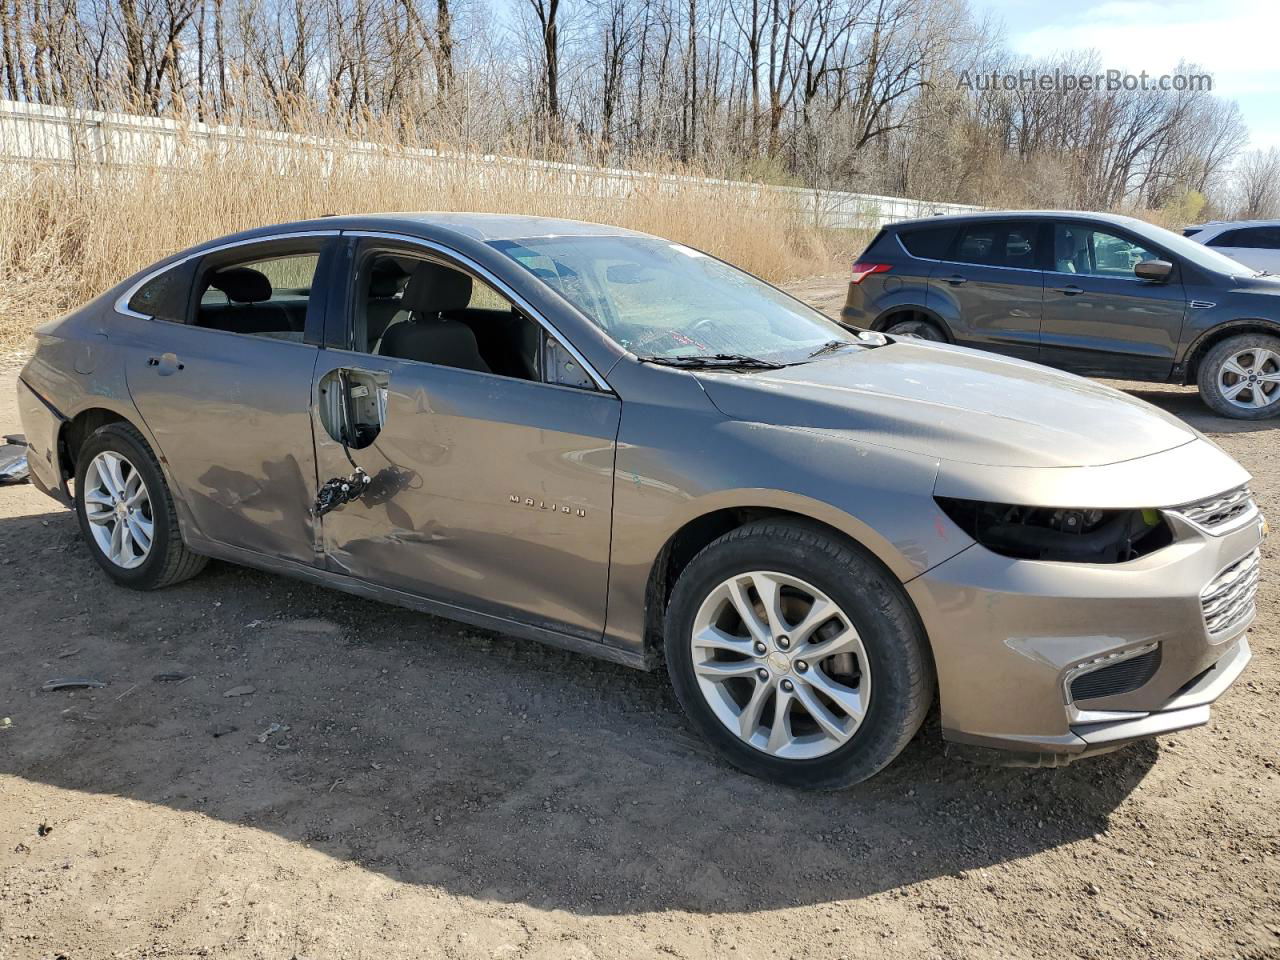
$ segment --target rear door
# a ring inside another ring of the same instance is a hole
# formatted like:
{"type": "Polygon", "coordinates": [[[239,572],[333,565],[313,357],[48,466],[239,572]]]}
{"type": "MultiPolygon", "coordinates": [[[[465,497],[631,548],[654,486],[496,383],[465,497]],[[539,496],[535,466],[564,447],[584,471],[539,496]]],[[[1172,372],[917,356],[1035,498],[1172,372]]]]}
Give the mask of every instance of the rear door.
{"type": "Polygon", "coordinates": [[[1159,283],[1139,279],[1133,272],[1136,264],[1145,260],[1170,259],[1164,252],[1149,248],[1120,228],[1073,221],[1058,221],[1052,224],[1053,269],[1046,277],[1042,339],[1042,362],[1083,375],[1165,379],[1172,371],[1187,302],[1177,269],[1168,281],[1159,283]]]}
{"type": "Polygon", "coordinates": [[[953,332],[958,343],[1030,360],[1038,359],[1044,274],[1039,267],[1039,222],[1022,219],[1005,221],[982,221],[963,225],[958,232],[948,256],[933,269],[929,283],[930,306],[951,319],[953,332]]]}
{"type": "Polygon", "coordinates": [[[317,487],[309,398],[318,355],[333,234],[243,244],[208,254],[181,268],[189,279],[183,309],[164,317],[148,310],[145,286],[130,300],[130,312],[119,328],[125,339],[127,387],[202,537],[263,555],[314,564],[316,533],[310,511],[317,487]]]}

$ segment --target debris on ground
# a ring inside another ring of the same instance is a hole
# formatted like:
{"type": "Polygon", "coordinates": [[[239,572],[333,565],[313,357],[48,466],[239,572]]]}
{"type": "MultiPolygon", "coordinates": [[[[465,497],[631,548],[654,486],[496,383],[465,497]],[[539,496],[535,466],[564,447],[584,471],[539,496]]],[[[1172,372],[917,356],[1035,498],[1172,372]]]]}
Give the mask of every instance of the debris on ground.
{"type": "Polygon", "coordinates": [[[42,685],[41,689],[44,693],[67,689],[102,688],[106,686],[105,682],[87,678],[56,678],[48,681],[42,685]]]}
{"type": "Polygon", "coordinates": [[[0,446],[0,484],[14,484],[26,482],[29,476],[27,453],[27,445],[24,437],[20,435],[5,436],[5,443],[0,446]]]}
{"type": "Polygon", "coordinates": [[[42,822],[37,829],[38,836],[42,838],[48,836],[53,830],[54,828],[42,822]]]}
{"type": "Polygon", "coordinates": [[[7,717],[0,718],[0,730],[10,729],[12,726],[12,722],[11,718],[6,716],[7,717]]]}
{"type": "Polygon", "coordinates": [[[82,648],[77,646],[76,648],[68,649],[62,651],[55,655],[57,659],[64,659],[72,657],[81,652],[82,648]]]}
{"type": "Polygon", "coordinates": [[[229,698],[247,696],[256,693],[256,688],[251,685],[240,685],[232,688],[224,692],[223,696],[229,698]]]}
{"type": "Polygon", "coordinates": [[[228,735],[237,731],[238,727],[232,724],[222,723],[212,725],[208,731],[213,738],[219,738],[228,735]]]}
{"type": "Polygon", "coordinates": [[[276,722],[272,722],[264,732],[257,737],[258,743],[264,744],[273,736],[278,733],[289,731],[289,726],[276,722]]]}
{"type": "Polygon", "coordinates": [[[184,682],[191,679],[193,675],[177,672],[163,672],[155,674],[152,678],[153,682],[159,682],[163,683],[167,682],[178,683],[184,682]]]}

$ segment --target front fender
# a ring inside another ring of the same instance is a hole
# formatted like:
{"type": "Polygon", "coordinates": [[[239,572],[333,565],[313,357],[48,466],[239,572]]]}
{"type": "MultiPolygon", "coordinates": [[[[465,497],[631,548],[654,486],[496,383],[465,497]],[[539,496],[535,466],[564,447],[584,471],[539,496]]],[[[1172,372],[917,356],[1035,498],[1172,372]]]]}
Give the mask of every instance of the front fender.
{"type": "Polygon", "coordinates": [[[936,459],[810,430],[727,420],[678,431],[645,428],[642,418],[625,408],[617,458],[607,632],[612,642],[638,647],[643,644],[646,588],[654,563],[671,537],[697,518],[728,508],[751,508],[795,513],[826,524],[861,544],[904,583],[968,547],[972,542],[948,522],[932,498],[939,463],[936,459]]]}

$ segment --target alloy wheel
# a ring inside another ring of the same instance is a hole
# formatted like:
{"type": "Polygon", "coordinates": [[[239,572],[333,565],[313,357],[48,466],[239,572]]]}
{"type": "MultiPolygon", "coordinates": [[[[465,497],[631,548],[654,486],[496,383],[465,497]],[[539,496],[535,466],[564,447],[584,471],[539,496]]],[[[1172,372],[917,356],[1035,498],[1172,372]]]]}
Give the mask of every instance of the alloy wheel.
{"type": "Polygon", "coordinates": [[[124,569],[133,569],[142,564],[150,554],[154,536],[154,515],[150,495],[140,473],[129,460],[117,452],[103,451],[91,461],[85,475],[84,506],[91,533],[100,551],[114,564],[124,569]]]}
{"type": "Polygon", "coordinates": [[[1227,358],[1218,369],[1218,385],[1224,399],[1232,405],[1243,409],[1254,410],[1266,407],[1280,399],[1280,355],[1264,347],[1248,347],[1227,358]]]}
{"type": "Polygon", "coordinates": [[[734,575],[709,592],[695,618],[691,637],[693,670],[701,693],[721,723],[742,741],[767,754],[784,759],[810,759],[827,755],[847,743],[860,726],[869,706],[871,677],[865,649],[852,621],[837,604],[810,583],[778,572],[754,571],[734,575]]]}

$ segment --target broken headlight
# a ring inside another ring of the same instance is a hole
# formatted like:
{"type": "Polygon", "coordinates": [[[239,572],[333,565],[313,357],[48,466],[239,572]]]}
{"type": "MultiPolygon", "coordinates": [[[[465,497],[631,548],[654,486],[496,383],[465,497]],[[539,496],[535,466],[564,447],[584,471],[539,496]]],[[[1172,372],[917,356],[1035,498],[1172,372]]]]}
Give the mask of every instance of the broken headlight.
{"type": "Polygon", "coordinates": [[[1109,510],[1034,507],[941,497],[936,501],[950,519],[974,540],[995,553],[1014,558],[1089,563],[1120,563],[1151,553],[1172,542],[1172,532],[1159,511],[1151,509],[1109,510]]]}

